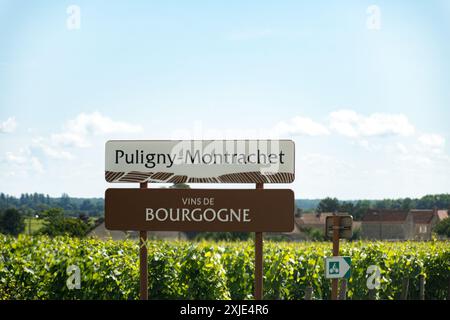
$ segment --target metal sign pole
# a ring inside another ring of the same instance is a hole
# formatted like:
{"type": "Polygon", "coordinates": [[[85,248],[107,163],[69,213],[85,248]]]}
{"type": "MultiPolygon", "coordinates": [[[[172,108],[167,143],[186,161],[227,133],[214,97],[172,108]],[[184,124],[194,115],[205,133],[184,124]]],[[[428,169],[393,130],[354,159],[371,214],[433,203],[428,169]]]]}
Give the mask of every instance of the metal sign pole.
{"type": "MultiPolygon", "coordinates": [[[[336,213],[333,217],[333,256],[339,256],[339,239],[340,217],[336,213]]],[[[337,300],[338,298],[338,279],[336,278],[337,279],[332,279],[332,284],[331,299],[333,300],[337,300]]]]}
{"type": "MultiPolygon", "coordinates": [[[[146,242],[147,240],[147,231],[139,231],[140,258],[140,300],[148,300],[148,264],[147,262],[148,258],[146,242]]],[[[140,183],[140,189],[147,189],[147,183],[140,183]]]]}
{"type": "MultiPolygon", "coordinates": [[[[255,291],[254,296],[255,300],[262,300],[263,294],[263,232],[255,232],[255,291]]],[[[264,189],[263,183],[256,183],[256,189],[264,189]]]]}

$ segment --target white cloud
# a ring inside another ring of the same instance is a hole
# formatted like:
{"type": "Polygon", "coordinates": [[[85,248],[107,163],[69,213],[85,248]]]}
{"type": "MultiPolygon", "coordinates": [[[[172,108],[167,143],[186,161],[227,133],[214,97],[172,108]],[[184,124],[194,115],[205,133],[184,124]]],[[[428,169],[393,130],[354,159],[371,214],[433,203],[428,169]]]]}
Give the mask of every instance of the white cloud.
{"type": "Polygon", "coordinates": [[[368,141],[365,139],[360,139],[356,141],[357,144],[363,148],[366,148],[364,149],[371,151],[369,150],[374,150],[373,146],[370,145],[369,141],[368,141]]]}
{"type": "Polygon", "coordinates": [[[9,117],[8,119],[1,123],[0,124],[0,133],[11,133],[16,129],[17,125],[17,123],[14,117],[9,117]]]}
{"type": "Polygon", "coordinates": [[[37,138],[33,139],[32,140],[32,149],[37,149],[42,151],[47,157],[55,159],[72,159],[73,157],[71,153],[62,149],[62,148],[56,146],[52,146],[45,142],[44,138],[40,137],[37,138]]]}
{"type": "Polygon", "coordinates": [[[286,136],[284,135],[295,136],[303,135],[310,136],[322,136],[330,134],[330,130],[344,136],[358,140],[360,145],[367,149],[369,148],[369,141],[363,138],[382,136],[400,136],[407,137],[413,135],[415,131],[415,127],[411,124],[406,116],[402,114],[396,114],[376,113],[366,116],[358,113],[352,110],[340,110],[329,113],[329,125],[328,127],[307,117],[298,116],[286,121],[279,122],[272,130],[277,136],[286,136]]]}
{"type": "Polygon", "coordinates": [[[407,147],[402,143],[397,143],[396,145],[397,149],[400,153],[405,155],[409,153],[409,151],[407,147]]]}
{"type": "Polygon", "coordinates": [[[61,132],[63,133],[52,134],[51,137],[51,141],[55,144],[59,146],[68,147],[76,147],[83,148],[91,146],[91,144],[88,139],[86,135],[80,133],[70,132],[61,132]]]}
{"type": "Polygon", "coordinates": [[[286,135],[295,136],[303,135],[312,136],[317,136],[328,135],[329,133],[328,129],[323,125],[314,121],[310,118],[297,116],[293,118],[286,122],[280,122],[271,130],[277,135],[282,136],[286,135]]]}
{"type": "MultiPolygon", "coordinates": [[[[31,139],[31,143],[27,144],[25,147],[13,152],[5,152],[0,161],[7,165],[3,170],[2,174],[16,175],[18,173],[24,177],[28,177],[32,174],[40,174],[44,172],[44,164],[53,168],[57,164],[45,161],[48,159],[65,160],[70,160],[74,158],[74,155],[66,149],[67,146],[84,147],[90,146],[95,141],[92,141],[95,136],[102,136],[114,133],[134,133],[143,131],[142,126],[133,125],[119,121],[115,121],[97,112],[89,114],[82,113],[73,119],[68,121],[64,126],[64,131],[54,134],[49,137],[36,137],[31,139]]],[[[7,128],[11,128],[10,121],[7,128]]],[[[60,165],[65,166],[64,161],[60,165]]]]}
{"type": "Polygon", "coordinates": [[[22,151],[23,149],[18,153],[8,152],[5,153],[5,158],[7,162],[15,164],[20,164],[18,165],[24,164],[27,162],[27,158],[24,151],[22,151]]]}
{"type": "Polygon", "coordinates": [[[438,134],[422,134],[418,139],[421,144],[428,147],[435,148],[440,148],[444,147],[446,141],[445,138],[438,134]]]}
{"type": "Polygon", "coordinates": [[[377,136],[395,135],[396,136],[410,136],[414,134],[415,129],[406,116],[402,114],[396,114],[376,113],[366,116],[359,114],[352,110],[338,110],[330,114],[330,128],[336,132],[342,135],[353,138],[377,136]]]}
{"type": "Polygon", "coordinates": [[[4,160],[9,164],[20,171],[27,171],[25,172],[31,171],[32,173],[36,173],[40,174],[44,172],[44,168],[40,160],[35,156],[31,152],[28,148],[23,148],[16,152],[6,152],[4,160]]]}
{"type": "Polygon", "coordinates": [[[83,113],[80,114],[73,119],[68,121],[64,126],[64,130],[63,132],[51,135],[51,139],[53,143],[59,146],[89,147],[91,144],[90,138],[94,136],[117,133],[138,133],[143,131],[142,126],[127,123],[122,121],[115,121],[105,116],[98,112],[94,112],[89,114],[83,113]]]}
{"type": "Polygon", "coordinates": [[[31,167],[33,171],[33,172],[41,174],[42,173],[44,173],[44,169],[42,164],[38,158],[36,157],[31,157],[30,162],[31,167]]]}

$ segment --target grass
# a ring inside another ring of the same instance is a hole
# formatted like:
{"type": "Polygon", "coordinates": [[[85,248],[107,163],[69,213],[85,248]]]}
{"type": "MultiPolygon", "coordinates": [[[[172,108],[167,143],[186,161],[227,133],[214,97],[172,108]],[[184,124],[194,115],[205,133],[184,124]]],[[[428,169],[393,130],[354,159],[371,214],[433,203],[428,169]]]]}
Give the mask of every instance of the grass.
{"type": "MultiPolygon", "coordinates": [[[[40,230],[44,225],[44,219],[40,218],[33,218],[27,217],[24,219],[25,225],[24,234],[30,235],[36,234],[36,232],[40,230]]],[[[95,224],[95,220],[97,219],[93,217],[89,217],[88,223],[92,228],[95,224]]]]}
{"type": "Polygon", "coordinates": [[[43,227],[44,221],[43,219],[31,218],[28,217],[24,219],[25,225],[24,235],[25,234],[33,234],[40,230],[43,227]]]}

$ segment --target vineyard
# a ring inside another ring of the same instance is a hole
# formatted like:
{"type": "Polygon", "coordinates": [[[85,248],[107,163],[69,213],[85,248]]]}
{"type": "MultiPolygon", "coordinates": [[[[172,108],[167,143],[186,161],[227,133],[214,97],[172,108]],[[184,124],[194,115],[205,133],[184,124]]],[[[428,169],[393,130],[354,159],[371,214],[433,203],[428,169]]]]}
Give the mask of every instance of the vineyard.
{"type": "MultiPolygon", "coordinates": [[[[139,289],[139,250],[137,241],[106,241],[60,237],[54,238],[21,236],[17,238],[0,235],[0,299],[138,299],[139,289]],[[67,268],[72,265],[79,267],[81,278],[81,288],[69,290],[66,283],[68,278],[67,268]]],[[[198,243],[167,241],[148,241],[149,295],[150,299],[252,299],[253,290],[254,250],[252,242],[219,243],[209,242],[198,243]]],[[[404,279],[409,279],[409,299],[419,299],[419,276],[423,275],[426,280],[425,299],[447,299],[450,278],[450,242],[407,242],[397,243],[375,242],[342,243],[341,254],[352,256],[352,274],[348,284],[347,299],[366,299],[368,295],[366,270],[371,264],[381,268],[380,287],[376,292],[376,299],[399,299],[404,279]]],[[[330,281],[324,278],[324,257],[331,255],[331,244],[316,242],[292,243],[264,242],[264,299],[303,299],[307,287],[313,287],[313,299],[330,299],[330,281]]]]}

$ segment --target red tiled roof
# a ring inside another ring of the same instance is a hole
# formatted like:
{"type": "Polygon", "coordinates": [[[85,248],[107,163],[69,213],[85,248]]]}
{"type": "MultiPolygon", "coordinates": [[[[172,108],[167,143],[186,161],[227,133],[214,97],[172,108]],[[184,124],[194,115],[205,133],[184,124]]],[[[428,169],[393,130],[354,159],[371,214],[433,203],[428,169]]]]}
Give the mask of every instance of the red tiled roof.
{"type": "Polygon", "coordinates": [[[314,213],[312,214],[304,214],[299,218],[301,219],[301,223],[305,225],[312,225],[325,224],[326,217],[329,216],[334,215],[331,213],[323,213],[319,215],[314,213]]]}
{"type": "Polygon", "coordinates": [[[448,210],[438,210],[437,215],[439,219],[440,220],[441,220],[445,219],[449,217],[448,214],[448,210]]]}
{"type": "Polygon", "coordinates": [[[362,217],[362,221],[365,222],[402,222],[406,220],[408,215],[408,211],[402,210],[391,210],[379,209],[381,210],[373,209],[369,209],[366,214],[362,217]]]}
{"type": "Polygon", "coordinates": [[[413,216],[413,221],[414,223],[423,224],[429,224],[431,221],[434,215],[434,210],[411,210],[412,218],[413,216]]]}
{"type": "MultiPolygon", "coordinates": [[[[305,227],[313,227],[318,228],[325,227],[326,219],[327,216],[332,216],[333,214],[334,213],[330,213],[326,212],[328,213],[322,213],[319,218],[316,214],[304,214],[300,217],[298,217],[294,218],[295,223],[296,227],[300,228],[305,227]]],[[[353,228],[360,228],[361,226],[361,222],[357,221],[353,221],[353,228]]]]}
{"type": "MultiPolygon", "coordinates": [[[[304,226],[308,227],[309,226],[314,227],[318,227],[325,226],[326,221],[326,217],[334,215],[330,212],[325,212],[320,214],[312,213],[304,214],[299,218],[294,219],[299,226],[304,226]]],[[[338,213],[341,214],[346,214],[344,213],[338,213]]]]}

